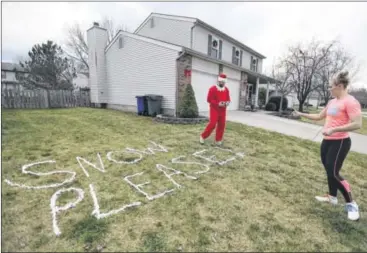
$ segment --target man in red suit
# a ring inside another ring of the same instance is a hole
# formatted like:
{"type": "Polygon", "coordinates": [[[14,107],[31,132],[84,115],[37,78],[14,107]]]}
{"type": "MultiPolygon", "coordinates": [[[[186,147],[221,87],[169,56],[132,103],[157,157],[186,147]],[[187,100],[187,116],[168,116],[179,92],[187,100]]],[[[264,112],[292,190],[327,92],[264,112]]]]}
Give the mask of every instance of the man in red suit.
{"type": "Polygon", "coordinates": [[[205,139],[209,137],[214,129],[216,127],[216,136],[215,140],[217,145],[221,145],[224,132],[225,128],[226,118],[226,108],[230,102],[230,96],[228,88],[225,85],[227,76],[223,73],[219,75],[217,85],[213,85],[209,90],[207,98],[207,102],[209,103],[210,107],[210,115],[209,122],[206,128],[200,137],[200,143],[203,144],[205,139]]]}

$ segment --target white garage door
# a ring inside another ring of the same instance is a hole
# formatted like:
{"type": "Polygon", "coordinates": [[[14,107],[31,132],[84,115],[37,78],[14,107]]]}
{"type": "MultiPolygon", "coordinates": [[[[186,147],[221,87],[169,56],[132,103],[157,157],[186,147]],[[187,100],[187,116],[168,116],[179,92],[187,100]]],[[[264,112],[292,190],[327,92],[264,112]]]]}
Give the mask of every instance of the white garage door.
{"type": "Polygon", "coordinates": [[[217,75],[212,74],[199,71],[193,69],[192,71],[191,82],[193,89],[195,93],[196,100],[198,107],[199,112],[205,112],[209,111],[209,105],[207,102],[207,97],[209,89],[209,88],[217,83],[217,75]]]}
{"type": "Polygon", "coordinates": [[[227,78],[227,82],[226,86],[228,87],[230,94],[231,102],[228,108],[228,110],[238,110],[239,108],[239,97],[240,85],[240,81],[235,80],[227,78]]]}
{"type": "MultiPolygon", "coordinates": [[[[208,91],[210,87],[217,84],[217,80],[218,76],[216,75],[199,71],[193,69],[192,72],[191,82],[194,90],[199,112],[205,112],[209,111],[209,105],[207,102],[207,97],[208,91]]],[[[227,79],[227,86],[230,92],[231,99],[231,103],[227,110],[239,110],[239,98],[240,82],[236,80],[231,79],[227,79]]]]}

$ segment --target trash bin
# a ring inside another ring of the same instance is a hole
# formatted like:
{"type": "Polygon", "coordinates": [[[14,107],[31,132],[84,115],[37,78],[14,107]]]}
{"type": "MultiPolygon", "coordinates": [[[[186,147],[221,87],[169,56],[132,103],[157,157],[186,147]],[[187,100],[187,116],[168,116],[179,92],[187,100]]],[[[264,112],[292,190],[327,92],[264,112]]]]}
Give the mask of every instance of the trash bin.
{"type": "Polygon", "coordinates": [[[163,98],[164,97],[160,95],[148,94],[149,95],[145,95],[148,103],[148,115],[151,116],[155,116],[161,113],[161,103],[163,98]]]}
{"type": "Polygon", "coordinates": [[[147,111],[148,109],[146,96],[136,96],[137,100],[137,110],[138,115],[147,115],[148,113],[147,111]]]}

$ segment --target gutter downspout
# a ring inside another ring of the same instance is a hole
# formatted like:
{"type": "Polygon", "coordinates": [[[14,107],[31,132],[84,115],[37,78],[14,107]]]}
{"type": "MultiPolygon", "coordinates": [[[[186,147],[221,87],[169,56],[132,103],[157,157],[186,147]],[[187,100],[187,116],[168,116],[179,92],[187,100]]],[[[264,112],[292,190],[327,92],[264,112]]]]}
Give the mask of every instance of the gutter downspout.
{"type": "Polygon", "coordinates": [[[178,61],[182,56],[186,54],[185,48],[183,48],[182,53],[181,51],[179,55],[176,59],[176,82],[175,101],[176,99],[175,104],[176,104],[175,107],[174,116],[177,117],[178,101],[178,88],[179,78],[178,61]]]}

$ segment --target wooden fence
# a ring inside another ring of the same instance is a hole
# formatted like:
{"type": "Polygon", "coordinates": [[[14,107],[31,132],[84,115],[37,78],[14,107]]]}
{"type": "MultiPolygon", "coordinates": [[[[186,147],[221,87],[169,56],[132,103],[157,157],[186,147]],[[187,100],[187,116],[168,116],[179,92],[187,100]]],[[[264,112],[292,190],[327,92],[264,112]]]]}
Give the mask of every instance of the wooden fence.
{"type": "Polygon", "coordinates": [[[82,90],[44,90],[40,89],[36,90],[5,89],[4,89],[2,89],[2,98],[1,102],[2,108],[12,109],[31,108],[57,108],[80,107],[91,107],[90,95],[90,91],[82,90]]]}

